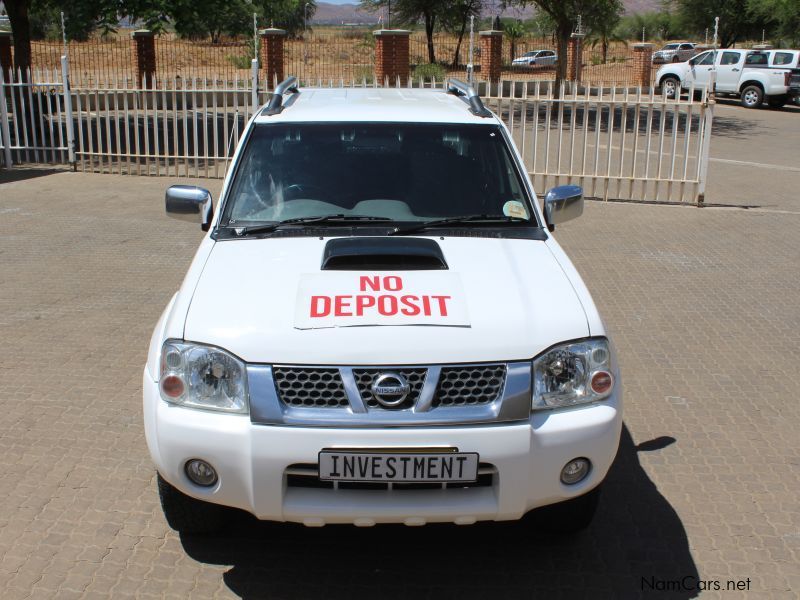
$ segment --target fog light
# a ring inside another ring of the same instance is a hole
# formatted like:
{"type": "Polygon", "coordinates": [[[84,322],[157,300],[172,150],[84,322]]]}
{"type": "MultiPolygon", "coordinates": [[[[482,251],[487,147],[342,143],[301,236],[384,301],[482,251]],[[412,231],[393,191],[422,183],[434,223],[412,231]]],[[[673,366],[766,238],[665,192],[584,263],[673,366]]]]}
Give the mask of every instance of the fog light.
{"type": "Polygon", "coordinates": [[[563,483],[569,485],[575,484],[581,481],[589,474],[591,464],[589,460],[585,458],[576,458],[566,464],[562,469],[560,478],[563,483]]]}
{"type": "Polygon", "coordinates": [[[208,487],[214,485],[217,481],[217,474],[213,467],[208,463],[200,459],[190,459],[185,466],[185,470],[186,474],[191,481],[199,486],[208,487]]]}

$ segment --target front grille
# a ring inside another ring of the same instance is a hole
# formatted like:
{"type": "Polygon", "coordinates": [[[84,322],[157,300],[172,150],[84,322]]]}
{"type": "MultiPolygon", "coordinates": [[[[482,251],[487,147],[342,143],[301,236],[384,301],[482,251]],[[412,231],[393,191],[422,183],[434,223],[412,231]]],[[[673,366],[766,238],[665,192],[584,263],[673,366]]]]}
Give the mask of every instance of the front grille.
{"type": "Polygon", "coordinates": [[[423,368],[402,368],[398,369],[386,368],[372,368],[370,369],[353,369],[353,374],[360,394],[362,399],[367,406],[371,408],[384,408],[374,397],[371,390],[371,387],[376,377],[383,373],[392,372],[404,376],[410,387],[410,391],[404,402],[397,406],[391,408],[396,409],[410,408],[415,405],[424,384],[427,373],[427,369],[423,368]]]}
{"type": "Polygon", "coordinates": [[[280,399],[286,404],[293,407],[320,408],[338,408],[350,406],[338,368],[277,367],[273,367],[273,376],[280,399]]]}
{"type": "Polygon", "coordinates": [[[499,398],[502,392],[506,375],[506,366],[501,364],[458,367],[448,367],[442,368],[438,386],[432,407],[446,407],[490,404],[499,398]]]}

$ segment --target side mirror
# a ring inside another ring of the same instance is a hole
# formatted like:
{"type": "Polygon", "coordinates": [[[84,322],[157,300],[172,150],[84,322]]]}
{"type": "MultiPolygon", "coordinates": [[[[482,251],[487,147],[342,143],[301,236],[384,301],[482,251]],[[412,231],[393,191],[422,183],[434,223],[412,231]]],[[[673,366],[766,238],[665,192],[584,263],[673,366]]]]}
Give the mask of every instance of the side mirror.
{"type": "Polygon", "coordinates": [[[553,231],[556,224],[565,222],[581,216],[584,204],[583,199],[583,192],[581,187],[572,185],[566,185],[553,188],[547,192],[544,202],[544,211],[549,230],[553,231]]]}
{"type": "Polygon", "coordinates": [[[212,196],[208,190],[196,186],[180,185],[175,185],[168,188],[165,197],[166,212],[170,216],[177,219],[193,222],[200,223],[202,231],[208,231],[213,215],[213,209],[212,196]]]}

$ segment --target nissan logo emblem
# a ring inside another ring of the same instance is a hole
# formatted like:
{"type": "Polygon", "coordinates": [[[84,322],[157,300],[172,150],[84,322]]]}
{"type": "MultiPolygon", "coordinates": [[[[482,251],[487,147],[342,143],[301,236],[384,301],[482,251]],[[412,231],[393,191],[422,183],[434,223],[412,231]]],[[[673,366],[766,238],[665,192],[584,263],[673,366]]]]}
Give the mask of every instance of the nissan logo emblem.
{"type": "Polygon", "coordinates": [[[374,398],[384,407],[396,407],[403,403],[410,391],[410,386],[404,376],[400,374],[392,372],[382,373],[376,377],[371,386],[371,391],[374,398]]]}

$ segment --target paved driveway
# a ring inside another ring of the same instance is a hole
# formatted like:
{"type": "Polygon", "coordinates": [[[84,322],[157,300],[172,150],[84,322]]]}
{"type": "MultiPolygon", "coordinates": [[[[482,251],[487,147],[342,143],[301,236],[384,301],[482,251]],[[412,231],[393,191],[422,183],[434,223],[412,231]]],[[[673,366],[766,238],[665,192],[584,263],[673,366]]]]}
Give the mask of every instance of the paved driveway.
{"type": "MultiPolygon", "coordinates": [[[[141,423],[140,380],[148,339],[158,315],[179,284],[202,233],[192,225],[166,219],[161,204],[165,179],[32,171],[29,178],[0,184],[0,374],[0,598],[106,597],[424,598],[695,597],[699,588],[733,585],[772,599],[800,596],[800,539],[797,351],[800,346],[800,214],[724,209],[588,203],[584,217],[556,231],[593,292],[619,347],[626,394],[626,423],[621,448],[592,528],[575,538],[525,537],[509,525],[305,529],[300,526],[261,523],[242,517],[223,537],[180,537],[168,529],[161,515],[141,423]]],[[[738,597],[734,592],[708,592],[707,597],[738,597]]]]}
{"type": "Polygon", "coordinates": [[[706,199],[709,204],[727,204],[761,209],[778,210],[800,213],[800,106],[787,106],[780,110],[760,109],[756,110],[744,109],[733,99],[719,99],[715,108],[706,199]]]}

